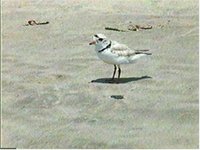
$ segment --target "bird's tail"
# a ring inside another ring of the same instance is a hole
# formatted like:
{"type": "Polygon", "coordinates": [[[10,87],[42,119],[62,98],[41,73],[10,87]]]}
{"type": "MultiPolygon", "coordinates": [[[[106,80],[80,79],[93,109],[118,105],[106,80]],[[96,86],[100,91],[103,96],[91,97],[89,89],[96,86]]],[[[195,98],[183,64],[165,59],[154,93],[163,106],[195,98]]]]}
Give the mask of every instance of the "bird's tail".
{"type": "Polygon", "coordinates": [[[139,59],[148,55],[152,55],[152,53],[148,52],[150,50],[135,50],[135,54],[137,55],[133,55],[131,58],[130,56],[129,63],[133,63],[137,61],[139,59]]]}
{"type": "Polygon", "coordinates": [[[136,52],[134,53],[138,54],[142,54],[151,55],[153,54],[149,52],[148,53],[149,49],[145,49],[143,50],[135,50],[136,52]]]}

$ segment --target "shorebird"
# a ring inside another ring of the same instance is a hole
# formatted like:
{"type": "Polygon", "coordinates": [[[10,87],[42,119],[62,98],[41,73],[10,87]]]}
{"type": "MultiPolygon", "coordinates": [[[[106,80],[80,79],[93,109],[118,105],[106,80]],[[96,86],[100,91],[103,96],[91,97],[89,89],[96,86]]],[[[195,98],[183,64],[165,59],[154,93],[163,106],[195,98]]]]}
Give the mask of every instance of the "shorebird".
{"type": "Polygon", "coordinates": [[[118,43],[118,42],[107,39],[107,38],[105,35],[101,34],[95,34],[93,37],[92,43],[91,41],[89,44],[90,45],[95,45],[95,50],[98,57],[106,63],[115,65],[114,66],[114,71],[111,79],[110,82],[114,82],[115,80],[115,76],[117,68],[118,68],[118,80],[120,79],[121,71],[120,65],[123,64],[128,64],[136,62],[136,60],[142,57],[147,55],[151,55],[151,54],[148,49],[142,50],[133,50],[126,46],[126,45],[118,43]]]}

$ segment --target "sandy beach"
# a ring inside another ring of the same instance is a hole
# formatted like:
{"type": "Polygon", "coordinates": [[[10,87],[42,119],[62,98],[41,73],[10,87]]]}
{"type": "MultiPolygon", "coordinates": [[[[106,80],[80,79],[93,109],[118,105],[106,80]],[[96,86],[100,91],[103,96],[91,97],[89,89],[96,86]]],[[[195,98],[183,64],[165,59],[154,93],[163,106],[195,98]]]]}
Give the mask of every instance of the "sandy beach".
{"type": "Polygon", "coordinates": [[[198,0],[44,0],[2,0],[2,123],[2,147],[29,148],[117,148],[130,148],[134,149],[145,148],[191,148],[195,149],[199,147],[199,66],[199,49],[198,0]],[[105,81],[112,77],[113,66],[103,62],[97,57],[93,46],[88,45],[95,33],[102,33],[111,39],[127,45],[133,49],[150,49],[153,55],[139,60],[136,64],[122,65],[121,79],[119,84],[111,84],[105,81]],[[121,32],[105,30],[105,27],[127,28],[130,23],[134,24],[151,25],[153,29],[135,31],[121,32]],[[25,26],[28,20],[33,20],[40,22],[50,22],[44,25],[25,26]]]}

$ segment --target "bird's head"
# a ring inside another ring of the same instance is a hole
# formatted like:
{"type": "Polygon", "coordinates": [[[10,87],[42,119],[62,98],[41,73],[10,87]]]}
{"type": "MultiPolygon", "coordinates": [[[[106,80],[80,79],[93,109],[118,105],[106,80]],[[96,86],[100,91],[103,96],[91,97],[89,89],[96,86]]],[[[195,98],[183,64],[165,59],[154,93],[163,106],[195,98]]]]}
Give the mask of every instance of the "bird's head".
{"type": "Polygon", "coordinates": [[[97,46],[102,47],[106,46],[109,42],[109,41],[105,35],[101,34],[95,34],[94,36],[93,34],[93,39],[89,44],[89,45],[93,45],[97,46]]]}

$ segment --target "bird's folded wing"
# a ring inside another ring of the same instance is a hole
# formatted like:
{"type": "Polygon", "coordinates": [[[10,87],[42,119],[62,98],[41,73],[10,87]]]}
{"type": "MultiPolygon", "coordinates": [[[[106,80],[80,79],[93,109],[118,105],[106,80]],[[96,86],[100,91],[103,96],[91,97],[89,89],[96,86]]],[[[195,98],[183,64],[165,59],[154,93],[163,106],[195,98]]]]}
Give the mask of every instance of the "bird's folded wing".
{"type": "Polygon", "coordinates": [[[131,56],[136,54],[135,51],[130,49],[130,48],[123,44],[120,44],[116,42],[112,45],[111,50],[111,51],[113,54],[117,54],[119,56],[131,56]]]}

